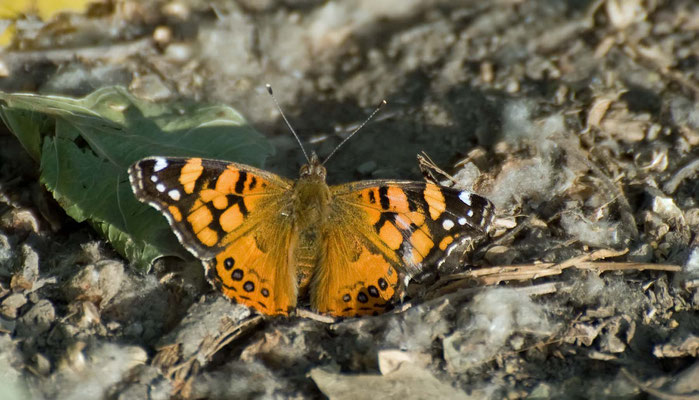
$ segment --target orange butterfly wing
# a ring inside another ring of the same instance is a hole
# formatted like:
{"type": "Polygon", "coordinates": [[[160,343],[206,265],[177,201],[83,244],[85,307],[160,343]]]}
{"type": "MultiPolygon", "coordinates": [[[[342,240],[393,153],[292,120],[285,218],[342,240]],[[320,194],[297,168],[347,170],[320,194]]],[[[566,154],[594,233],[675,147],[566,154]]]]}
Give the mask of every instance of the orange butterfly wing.
{"type": "Polygon", "coordinates": [[[381,313],[400,284],[399,278],[408,278],[418,272],[425,265],[440,261],[463,242],[485,236],[494,216],[494,207],[490,201],[476,194],[436,185],[432,183],[378,180],[358,182],[332,187],[332,209],[326,232],[324,255],[312,280],[311,293],[312,306],[321,312],[345,316],[381,313]]]}
{"type": "Polygon", "coordinates": [[[153,157],[141,160],[128,169],[135,196],[159,210],[164,214],[183,246],[203,262],[207,269],[207,278],[229,298],[267,314],[285,314],[296,305],[297,290],[296,279],[290,263],[288,250],[292,236],[292,228],[279,211],[288,206],[287,193],[291,190],[292,182],[277,175],[242,164],[196,158],[153,157]]]}

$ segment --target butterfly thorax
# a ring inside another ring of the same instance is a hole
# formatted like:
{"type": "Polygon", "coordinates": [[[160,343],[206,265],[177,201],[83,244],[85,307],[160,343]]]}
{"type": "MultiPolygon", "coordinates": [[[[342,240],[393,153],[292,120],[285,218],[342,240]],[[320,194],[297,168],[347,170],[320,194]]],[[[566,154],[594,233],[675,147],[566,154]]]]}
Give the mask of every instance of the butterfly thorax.
{"type": "Polygon", "coordinates": [[[292,207],[293,223],[300,232],[317,226],[327,219],[330,203],[330,190],[325,181],[326,177],[326,170],[319,162],[317,157],[314,153],[309,163],[301,167],[299,179],[295,183],[292,193],[292,207]]]}

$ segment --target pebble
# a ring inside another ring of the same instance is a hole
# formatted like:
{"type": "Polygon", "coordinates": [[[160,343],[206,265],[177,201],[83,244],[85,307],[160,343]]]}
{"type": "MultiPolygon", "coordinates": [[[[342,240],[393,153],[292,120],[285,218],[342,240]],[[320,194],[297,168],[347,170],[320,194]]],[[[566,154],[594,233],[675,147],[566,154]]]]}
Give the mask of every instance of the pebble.
{"type": "Polygon", "coordinates": [[[33,306],[23,315],[18,319],[18,323],[16,327],[16,332],[18,337],[27,337],[39,335],[49,330],[56,317],[55,310],[50,301],[43,299],[38,302],[33,306]]]}
{"type": "Polygon", "coordinates": [[[27,300],[25,295],[21,293],[15,293],[8,296],[4,299],[0,305],[0,315],[7,319],[13,319],[17,318],[18,313],[18,309],[27,303],[27,300]]]}
{"type": "Polygon", "coordinates": [[[35,353],[32,359],[34,366],[35,371],[39,373],[40,375],[44,376],[48,376],[51,371],[51,363],[49,359],[44,355],[40,353],[35,353]]]}
{"type": "Polygon", "coordinates": [[[102,260],[95,263],[87,265],[72,278],[66,285],[64,290],[66,295],[70,300],[79,297],[97,301],[101,306],[110,301],[118,292],[124,277],[124,267],[121,262],[114,260],[102,260]]]}
{"type": "Polygon", "coordinates": [[[14,230],[39,232],[39,220],[31,211],[20,209],[13,209],[0,216],[0,227],[7,230],[14,230]]]}

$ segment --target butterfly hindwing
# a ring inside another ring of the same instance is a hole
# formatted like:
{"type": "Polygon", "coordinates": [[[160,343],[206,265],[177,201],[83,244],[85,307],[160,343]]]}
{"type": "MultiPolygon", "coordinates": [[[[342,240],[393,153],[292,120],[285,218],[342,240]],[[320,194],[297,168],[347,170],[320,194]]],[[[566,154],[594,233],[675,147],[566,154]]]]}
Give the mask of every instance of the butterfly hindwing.
{"type": "Polygon", "coordinates": [[[275,229],[261,227],[252,233],[234,240],[212,259],[204,261],[208,280],[226,296],[240,303],[254,308],[265,314],[273,315],[280,314],[285,315],[295,307],[297,298],[296,278],[287,255],[291,237],[291,225],[282,225],[275,229]]]}
{"type": "Polygon", "coordinates": [[[162,211],[181,243],[207,266],[207,277],[230,298],[269,314],[286,313],[296,302],[295,280],[290,278],[289,266],[286,248],[291,236],[291,228],[286,221],[277,217],[272,210],[279,209],[285,204],[285,195],[291,189],[291,182],[271,173],[241,164],[195,158],[155,157],[141,160],[128,169],[135,197],[162,211]]]}
{"type": "Polygon", "coordinates": [[[338,316],[370,315],[383,313],[394,295],[399,284],[399,276],[395,262],[388,259],[384,253],[376,248],[357,232],[343,230],[341,225],[334,225],[335,227],[328,230],[325,239],[325,252],[313,277],[311,285],[311,305],[317,311],[338,316]]]}

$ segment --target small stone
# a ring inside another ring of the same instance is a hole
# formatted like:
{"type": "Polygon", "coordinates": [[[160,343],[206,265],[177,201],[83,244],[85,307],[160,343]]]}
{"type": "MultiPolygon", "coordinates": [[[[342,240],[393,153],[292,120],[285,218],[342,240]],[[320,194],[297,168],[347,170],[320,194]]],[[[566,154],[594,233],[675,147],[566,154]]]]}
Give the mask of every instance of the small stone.
{"type": "Polygon", "coordinates": [[[12,209],[0,217],[0,227],[8,230],[31,231],[37,233],[39,232],[39,224],[38,219],[31,211],[22,209],[12,209]]]}
{"type": "Polygon", "coordinates": [[[39,255],[30,245],[23,244],[21,248],[22,259],[23,259],[21,272],[12,276],[10,287],[14,289],[18,288],[30,291],[32,290],[39,276],[39,255]]]}
{"type": "Polygon", "coordinates": [[[537,399],[548,399],[552,398],[552,389],[550,385],[544,383],[540,383],[528,394],[527,398],[532,400],[537,399]]]}
{"type": "Polygon", "coordinates": [[[18,323],[16,328],[17,336],[23,336],[27,337],[39,335],[49,330],[56,317],[53,305],[48,300],[44,299],[38,302],[33,306],[23,315],[18,319],[18,323]]]}
{"type": "Polygon", "coordinates": [[[23,259],[22,274],[25,280],[32,283],[38,279],[39,273],[39,256],[37,252],[30,246],[25,244],[26,245],[22,245],[21,251],[23,259]]]}
{"type": "MultiPolygon", "coordinates": [[[[4,234],[0,232],[0,265],[6,266],[8,262],[12,256],[12,246],[10,245],[10,241],[8,237],[4,234]]],[[[3,275],[6,272],[2,271],[3,275]]],[[[5,270],[4,266],[2,269],[5,270]]]]}
{"type": "Polygon", "coordinates": [[[699,356],[699,336],[695,336],[694,334],[685,334],[683,335],[678,335],[674,337],[667,343],[660,345],[656,345],[653,350],[653,355],[658,358],[664,358],[695,357],[699,356]]]}
{"type": "Polygon", "coordinates": [[[84,264],[91,264],[106,258],[103,250],[100,241],[91,241],[80,245],[82,252],[81,257],[77,259],[84,264]]]}
{"type": "Polygon", "coordinates": [[[33,364],[34,362],[34,367],[35,371],[44,376],[48,376],[51,371],[51,362],[47,357],[40,353],[36,353],[32,358],[33,364]]]}
{"type": "Polygon", "coordinates": [[[699,361],[695,361],[692,365],[685,369],[674,377],[672,382],[669,388],[671,393],[695,393],[699,391],[699,361]]]}
{"type": "Polygon", "coordinates": [[[469,162],[462,167],[453,177],[456,182],[458,188],[463,189],[472,190],[474,186],[481,174],[479,169],[473,162],[469,162]]]}
{"type": "Polygon", "coordinates": [[[688,279],[692,279],[699,278],[699,247],[694,247],[696,248],[691,249],[690,253],[687,259],[684,267],[684,271],[688,279]]]}
{"type": "Polygon", "coordinates": [[[41,297],[38,293],[34,292],[31,292],[27,294],[27,298],[30,303],[35,304],[39,302],[42,298],[41,297]]]}
{"type": "Polygon", "coordinates": [[[490,248],[486,251],[485,258],[491,265],[510,265],[517,256],[517,251],[511,248],[506,246],[497,245],[490,248]]]}
{"type": "Polygon", "coordinates": [[[510,79],[507,83],[505,89],[506,93],[515,93],[519,92],[520,88],[520,86],[519,82],[513,79],[510,79]]]}
{"type": "Polygon", "coordinates": [[[620,339],[617,336],[609,334],[611,335],[605,335],[602,340],[600,346],[602,348],[607,352],[612,353],[620,353],[624,352],[626,348],[626,344],[620,339]]]}
{"type": "Polygon", "coordinates": [[[87,265],[72,278],[65,287],[65,294],[69,301],[79,297],[82,299],[87,299],[103,306],[111,300],[118,292],[124,277],[124,268],[121,262],[114,260],[103,260],[95,263],[87,265]]]}
{"type": "MultiPolygon", "coordinates": [[[[690,229],[695,229],[699,228],[699,208],[690,208],[684,212],[685,219],[690,229]]],[[[0,238],[0,249],[2,248],[2,244],[1,237],[0,238]]]]}
{"type": "Polygon", "coordinates": [[[69,312],[71,316],[70,321],[78,327],[85,328],[101,324],[101,319],[99,311],[95,305],[95,304],[89,301],[77,301],[79,302],[69,304],[69,312]]]}
{"type": "Polygon", "coordinates": [[[25,295],[21,293],[14,293],[4,299],[0,305],[0,314],[5,318],[9,319],[13,319],[17,318],[18,309],[27,303],[27,300],[25,295]]]}
{"type": "Polygon", "coordinates": [[[121,324],[118,322],[114,321],[110,321],[106,323],[106,328],[110,331],[115,331],[121,328],[121,324]]]}
{"type": "Polygon", "coordinates": [[[181,43],[170,43],[165,50],[165,54],[166,58],[174,62],[185,62],[191,59],[193,52],[191,46],[181,43]]]}
{"type": "Polygon", "coordinates": [[[425,354],[409,352],[396,349],[387,349],[385,350],[380,350],[377,355],[379,370],[382,375],[387,375],[399,369],[402,364],[415,364],[421,367],[426,367],[430,362],[430,356],[425,354]]]}
{"type": "Polygon", "coordinates": [[[0,60],[0,78],[5,78],[9,76],[10,74],[10,70],[9,68],[4,60],[0,60]]]}
{"type": "Polygon", "coordinates": [[[646,263],[651,261],[653,257],[653,248],[649,244],[645,243],[639,246],[631,251],[628,256],[628,260],[631,261],[641,263],[646,263]]]}
{"type": "MultiPolygon", "coordinates": [[[[4,318],[0,316],[0,331],[5,332],[14,332],[17,324],[15,320],[9,320],[4,318]]],[[[0,335],[1,336],[5,336],[9,337],[9,335],[0,335]]]]}
{"type": "Polygon", "coordinates": [[[189,18],[191,11],[188,5],[181,1],[171,1],[163,6],[162,11],[165,16],[177,18],[183,21],[187,20],[189,18]]]}
{"type": "Polygon", "coordinates": [[[139,324],[141,323],[136,322],[127,326],[124,330],[124,336],[131,337],[136,337],[140,336],[143,332],[144,330],[143,325],[139,324]]]}
{"type": "Polygon", "coordinates": [[[137,399],[140,398],[144,399],[147,398],[152,398],[151,393],[151,389],[149,385],[143,384],[132,384],[118,394],[117,400],[137,399]]]}
{"type": "Polygon", "coordinates": [[[57,369],[62,372],[72,371],[73,372],[82,372],[85,368],[86,362],[85,355],[83,352],[87,345],[84,341],[77,341],[68,347],[62,357],[58,362],[57,369]]]}
{"type": "Polygon", "coordinates": [[[520,336],[522,335],[516,334],[518,335],[513,335],[513,337],[509,339],[509,343],[513,350],[518,351],[522,349],[525,343],[524,337],[520,336]]]}
{"type": "Polygon", "coordinates": [[[653,211],[661,216],[665,220],[678,220],[683,218],[682,211],[678,208],[673,199],[669,197],[659,196],[654,196],[652,203],[652,207],[653,211]]]}
{"type": "Polygon", "coordinates": [[[172,96],[172,92],[168,86],[163,81],[160,77],[155,74],[145,74],[147,75],[138,76],[133,79],[129,86],[129,90],[138,97],[151,101],[161,101],[169,98],[172,96]]]}
{"type": "Polygon", "coordinates": [[[153,33],[153,40],[158,44],[162,46],[167,44],[171,41],[173,36],[172,31],[169,27],[165,26],[157,26],[153,33]]]}

